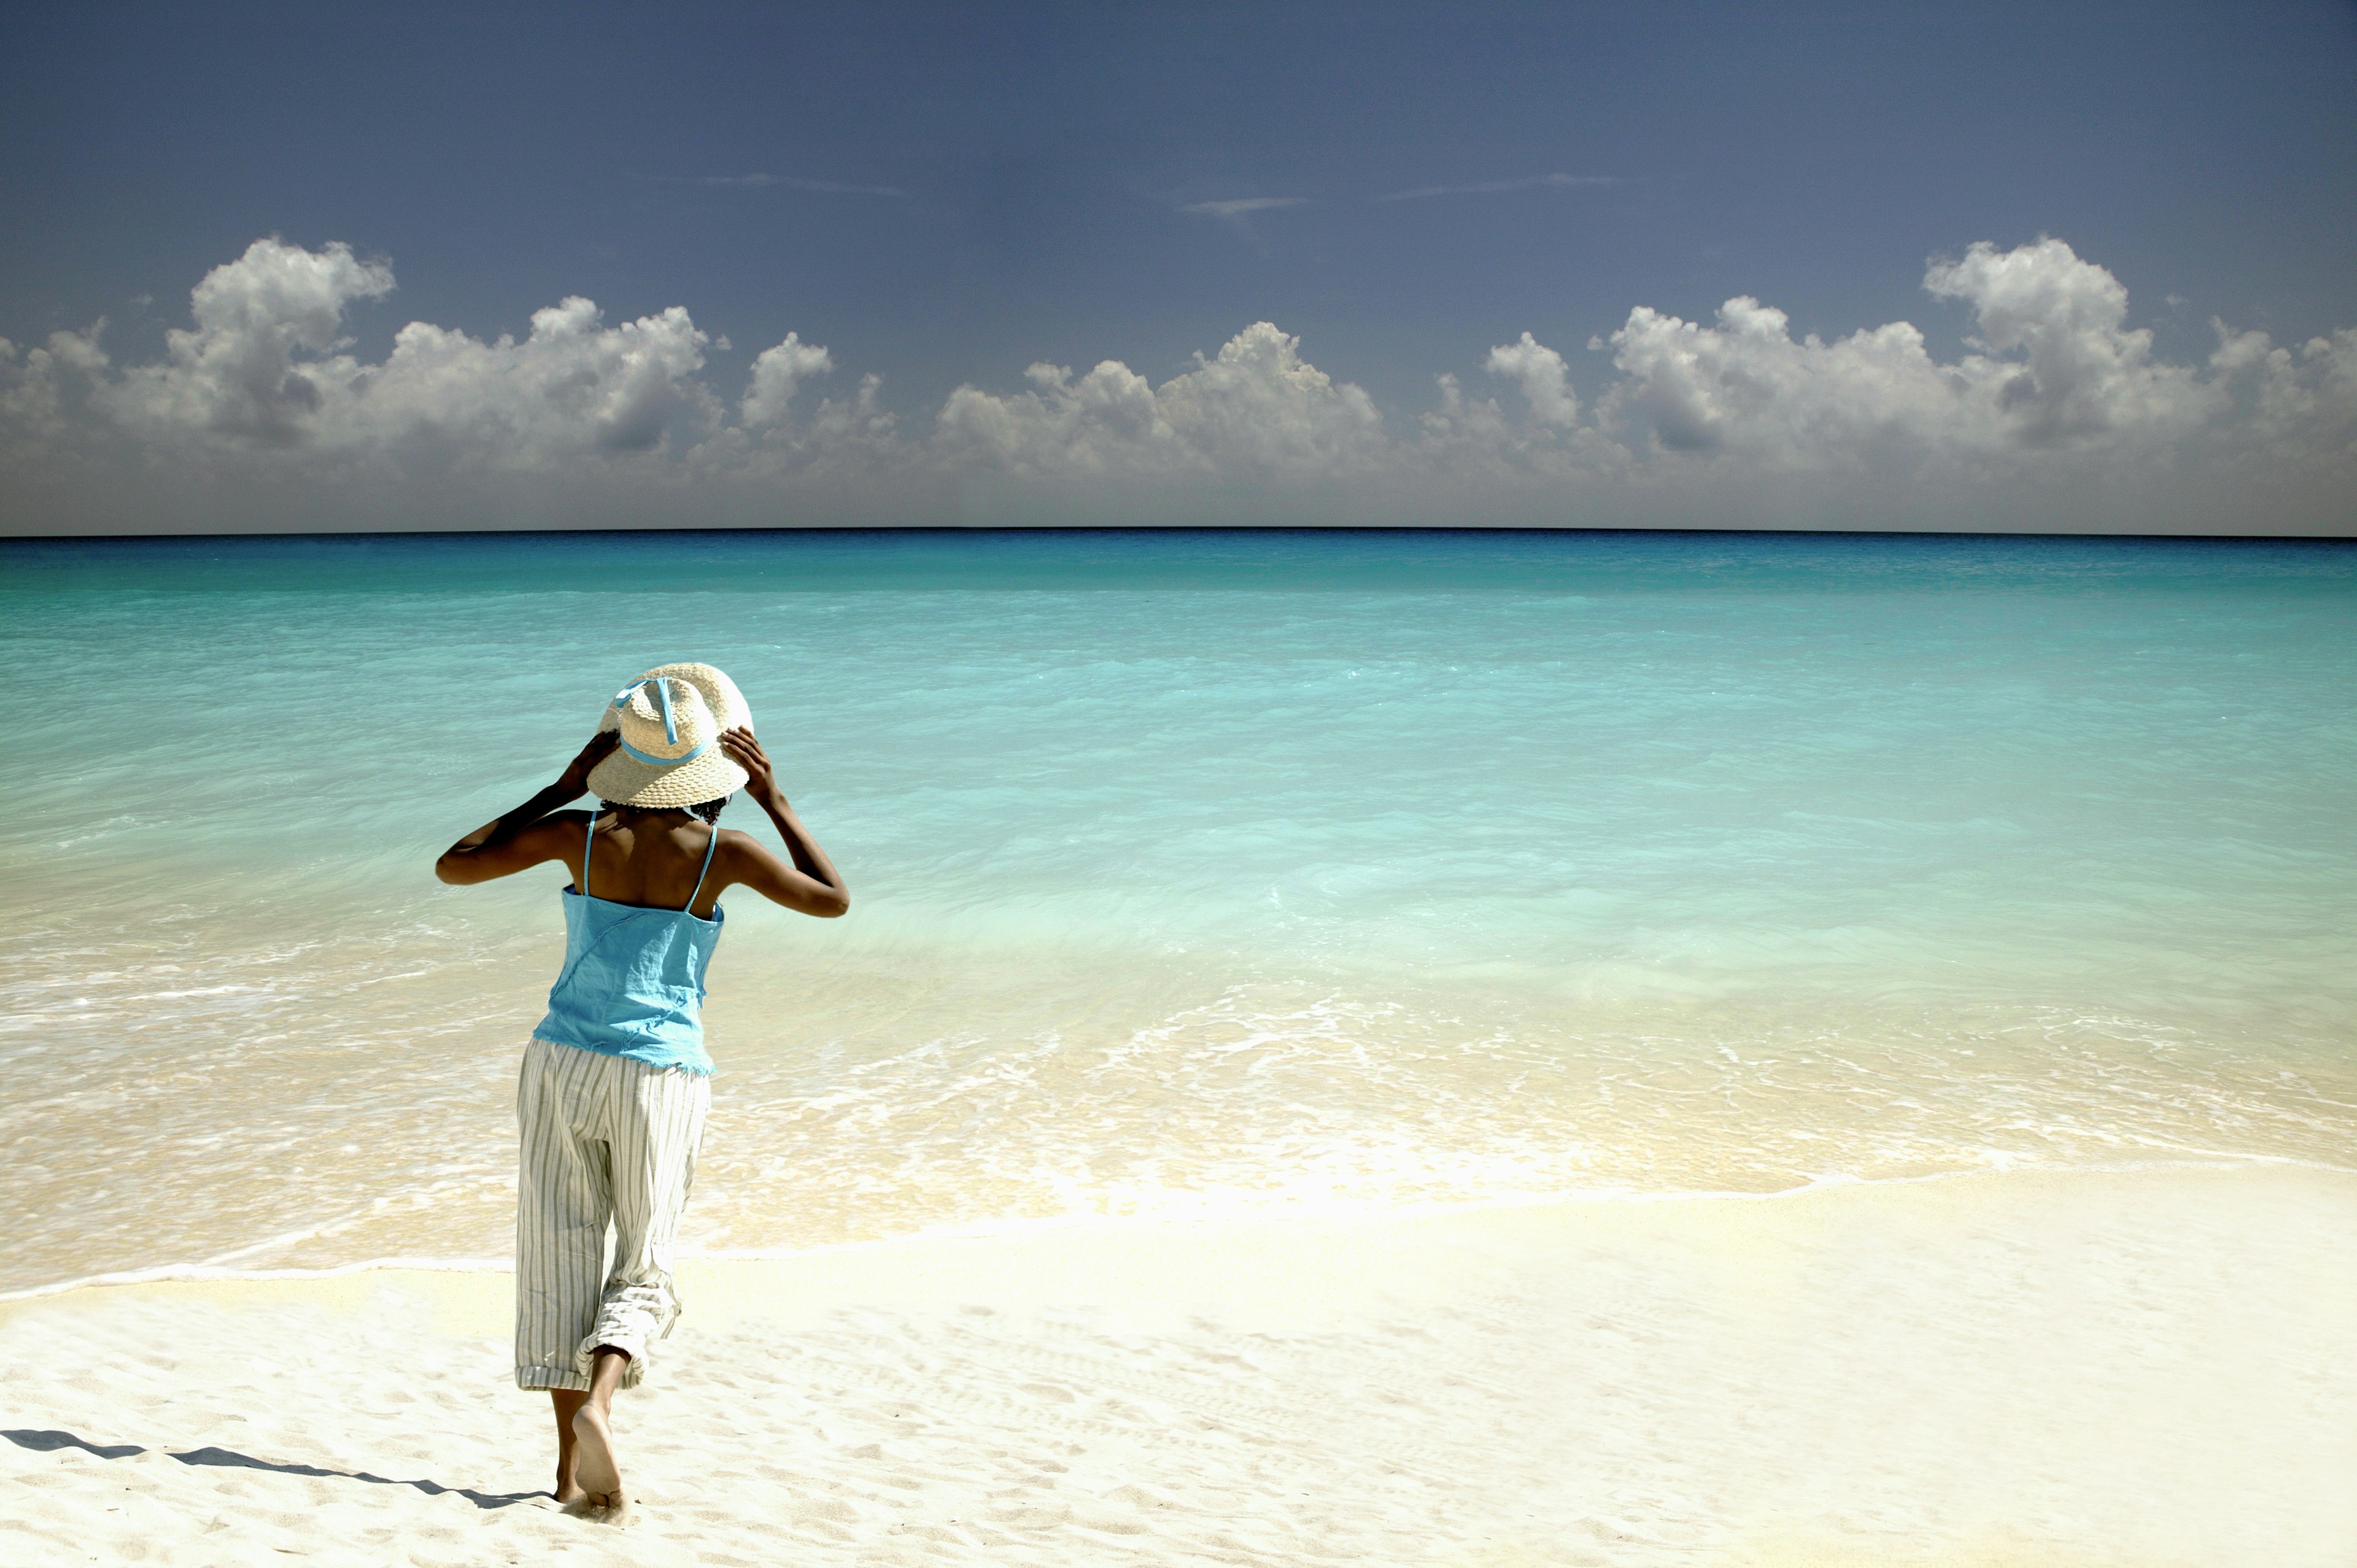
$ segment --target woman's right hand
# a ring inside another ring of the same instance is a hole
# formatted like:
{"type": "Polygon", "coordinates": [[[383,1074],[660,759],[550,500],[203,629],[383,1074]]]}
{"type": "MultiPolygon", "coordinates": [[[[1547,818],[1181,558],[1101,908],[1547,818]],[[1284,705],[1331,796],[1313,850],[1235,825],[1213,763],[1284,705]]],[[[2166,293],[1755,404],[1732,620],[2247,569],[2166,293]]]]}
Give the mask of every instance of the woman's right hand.
{"type": "Polygon", "coordinates": [[[620,740],[619,730],[606,730],[594,734],[561,774],[557,786],[566,801],[576,799],[587,790],[587,779],[591,771],[618,747],[620,740]]]}
{"type": "Polygon", "coordinates": [[[736,726],[723,732],[719,738],[725,753],[748,773],[748,789],[760,801],[782,798],[778,788],[772,764],[748,726],[736,726]]]}

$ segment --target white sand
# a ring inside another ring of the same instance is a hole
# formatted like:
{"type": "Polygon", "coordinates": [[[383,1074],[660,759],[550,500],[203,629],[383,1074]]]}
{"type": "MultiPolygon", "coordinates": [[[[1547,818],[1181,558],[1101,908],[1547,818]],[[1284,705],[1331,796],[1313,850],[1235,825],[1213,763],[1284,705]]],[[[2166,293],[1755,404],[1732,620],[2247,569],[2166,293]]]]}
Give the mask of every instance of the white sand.
{"type": "Polygon", "coordinates": [[[1586,1204],[1400,1218],[1110,1226],[689,1267],[689,1312],[651,1387],[617,1405],[641,1522],[624,1530],[561,1517],[543,1496],[551,1446],[546,1402],[508,1386],[505,1275],[381,1271],[315,1280],[166,1283],[83,1290],[0,1308],[0,1563],[907,1563],[1965,1564],[2347,1567],[2357,1542],[2357,1175],[2248,1167],[1966,1178],[1749,1199],[1586,1204]]]}

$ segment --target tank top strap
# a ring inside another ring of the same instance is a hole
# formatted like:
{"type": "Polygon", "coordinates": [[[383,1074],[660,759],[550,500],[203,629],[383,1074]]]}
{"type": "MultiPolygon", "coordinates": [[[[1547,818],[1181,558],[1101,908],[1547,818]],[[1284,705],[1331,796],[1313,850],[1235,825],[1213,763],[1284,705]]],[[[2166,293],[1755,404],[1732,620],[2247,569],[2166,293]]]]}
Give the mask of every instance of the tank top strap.
{"type": "Polygon", "coordinates": [[[589,875],[597,813],[593,809],[588,814],[583,854],[582,873],[580,880],[580,893],[586,897],[589,892],[589,875]]]}
{"type": "Polygon", "coordinates": [[[691,910],[700,891],[702,883],[706,877],[716,846],[719,831],[716,823],[711,829],[706,853],[696,885],[691,894],[689,903],[683,909],[691,910]]]}

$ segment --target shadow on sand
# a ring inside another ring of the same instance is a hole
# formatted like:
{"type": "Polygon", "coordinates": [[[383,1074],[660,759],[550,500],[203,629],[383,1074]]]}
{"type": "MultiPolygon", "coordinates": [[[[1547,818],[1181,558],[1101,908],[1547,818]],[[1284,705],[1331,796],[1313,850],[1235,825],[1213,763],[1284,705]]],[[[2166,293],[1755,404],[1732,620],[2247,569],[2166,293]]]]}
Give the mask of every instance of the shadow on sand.
{"type": "MultiPolygon", "coordinates": [[[[304,1477],[350,1479],[377,1485],[408,1487],[434,1496],[451,1494],[462,1497],[480,1509],[500,1509],[549,1495],[540,1491],[512,1494],[489,1494],[465,1487],[449,1487],[430,1480],[398,1480],[366,1473],[343,1471],[300,1464],[270,1462],[214,1445],[166,1455],[182,1464],[198,1466],[237,1467],[304,1477]]],[[[0,1429],[0,1435],[22,1448],[48,1452],[74,1447],[104,1459],[122,1459],[150,1452],[138,1444],[97,1444],[77,1435],[59,1430],[0,1429]]]]}

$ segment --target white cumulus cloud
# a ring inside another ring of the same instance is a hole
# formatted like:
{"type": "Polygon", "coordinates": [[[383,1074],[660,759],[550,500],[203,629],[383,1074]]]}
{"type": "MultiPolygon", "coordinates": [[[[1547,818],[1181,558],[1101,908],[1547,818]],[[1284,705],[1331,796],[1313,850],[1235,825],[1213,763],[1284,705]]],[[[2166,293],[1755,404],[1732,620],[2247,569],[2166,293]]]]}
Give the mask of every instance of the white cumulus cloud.
{"type": "Polygon", "coordinates": [[[2209,362],[2240,414],[2239,430],[2247,434],[2247,457],[2278,467],[2295,468],[2326,463],[2357,484],[2357,329],[2344,328],[2309,339],[2296,349],[2276,346],[2266,332],[2238,332],[2213,319],[2220,345],[2209,362]]]}
{"type": "Polygon", "coordinates": [[[1156,388],[1121,361],[1106,360],[1076,381],[1069,369],[1042,363],[1030,366],[1031,392],[1002,396],[964,385],[952,393],[939,415],[939,441],[948,453],[999,469],[1028,474],[1164,475],[1178,472],[1265,478],[1340,474],[1383,456],[1383,418],[1362,388],[1336,381],[1300,358],[1298,339],[1263,321],[1244,329],[1209,359],[1156,388]]]}
{"type": "Polygon", "coordinates": [[[2004,359],[1975,353],[1958,367],[1976,393],[1993,399],[2005,437],[2023,445],[2044,447],[2129,432],[2141,436],[2179,435],[2215,409],[2215,392],[2199,382],[2193,369],[2154,362],[2149,328],[2126,328],[2128,292],[2106,269],[2080,258],[2063,241],[2050,238],[2005,252],[1986,242],[1973,244],[1961,261],[1933,264],[1922,282],[1928,293],[1969,302],[1979,328],[1979,347],[2004,359]]]}
{"type": "MultiPolygon", "coordinates": [[[[903,424],[871,372],[845,395],[812,397],[838,367],[831,350],[791,333],[754,357],[741,391],[714,386],[707,360],[717,346],[681,306],[619,323],[576,295],[534,312],[523,337],[481,338],[413,320],[375,361],[356,352],[352,316],[393,293],[393,269],[336,242],[313,250],[266,238],[204,275],[158,359],[121,364],[100,346],[104,323],[28,346],[0,339],[0,521],[15,532],[142,525],[157,507],[236,518],[241,497],[267,495],[291,516],[393,518],[439,483],[447,518],[505,516],[511,497],[657,496],[661,510],[613,501],[606,514],[684,522],[856,514],[888,491],[898,521],[933,521],[963,487],[1014,499],[1061,493],[1096,506],[1135,484],[1178,520],[1189,497],[1215,497],[1239,519],[1265,494],[1270,520],[1316,492],[1336,518],[1516,516],[1559,521],[1747,521],[1771,488],[1799,510],[1849,494],[1858,517],[1897,527],[1943,497],[1994,524],[2080,525],[2086,497],[2121,497],[2117,524],[2357,529],[2357,330],[2287,344],[2222,324],[2202,363],[2168,361],[2115,275],[2055,238],[2007,249],[1983,242],[1928,265],[1921,285],[1937,306],[1970,312],[1964,351],[1943,360],[1910,321],[1797,338],[1784,312],[1747,295],[1699,322],[1637,305],[1580,365],[1528,331],[1472,359],[1487,385],[1440,373],[1436,404],[1390,423],[1365,391],[1305,360],[1298,338],[1259,321],[1159,384],[1113,358],[1085,371],[1039,362],[1014,391],[960,385],[933,413],[903,424]]],[[[1200,205],[1235,220],[1281,198],[1200,205]]]]}
{"type": "Polygon", "coordinates": [[[784,340],[756,357],[750,382],[739,404],[742,422],[747,428],[778,424],[786,419],[794,393],[803,381],[828,373],[834,367],[825,347],[802,343],[796,333],[790,332],[784,340]]]}
{"type": "Polygon", "coordinates": [[[157,430],[186,428],[283,446],[299,441],[328,403],[360,372],[356,362],[338,351],[346,307],[354,300],[383,296],[395,286],[389,265],[357,259],[349,246],[336,242],[315,252],[272,239],[256,240],[241,258],[209,272],[191,293],[194,328],[168,331],[167,360],[129,370],[111,398],[126,421],[157,430]]]}
{"type": "Polygon", "coordinates": [[[1609,340],[1622,376],[1598,407],[1603,426],[1660,450],[1792,469],[1979,456],[2009,461],[2047,450],[2150,446],[2188,434],[2220,409],[2220,394],[2190,368],[2154,361],[2150,330],[2126,328],[2126,292],[2110,273],[2050,238],[2007,252],[1975,243],[1960,261],[1932,263],[1923,279],[1927,292],[1969,303],[1978,329],[1972,351],[1952,364],[1933,360],[1921,332],[1905,321],[1861,330],[1830,343],[1812,335],[1794,340],[1786,314],[1747,295],[1727,301],[1710,327],[1638,306],[1609,340]]]}
{"type": "Polygon", "coordinates": [[[1531,409],[1532,418],[1544,426],[1569,427],[1577,422],[1580,402],[1568,384],[1567,365],[1559,352],[1537,343],[1527,330],[1516,343],[1491,349],[1485,368],[1493,375],[1515,380],[1531,409]]]}
{"type": "Polygon", "coordinates": [[[576,456],[649,453],[664,445],[675,417],[701,426],[716,417],[716,399],[697,380],[708,339],[682,307],[608,327],[592,301],[575,295],[533,314],[530,335],[520,341],[505,335],[490,343],[418,321],[401,328],[386,361],[354,377],[319,429],[326,446],[365,451],[412,443],[491,466],[534,469],[576,456]]]}
{"type": "Polygon", "coordinates": [[[341,243],[313,252],[270,238],[207,274],[191,295],[195,328],[171,331],[164,361],[128,369],[100,400],[124,427],[159,444],[207,437],[230,445],[366,458],[419,453],[438,461],[527,470],[583,454],[624,455],[662,447],[675,419],[708,424],[717,413],[712,395],[694,379],[709,340],[682,306],[609,327],[591,301],[575,295],[534,313],[525,338],[488,341],[420,321],[404,326],[382,363],[359,362],[342,334],[350,306],[391,294],[395,281],[388,264],[361,262],[341,243]]]}
{"type": "Polygon", "coordinates": [[[44,346],[24,349],[0,337],[0,461],[34,462],[54,450],[78,446],[75,420],[82,397],[108,368],[108,358],[98,343],[105,324],[102,320],[85,332],[52,332],[44,346]]]}

